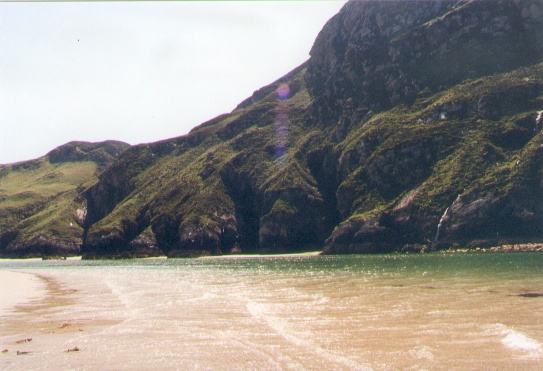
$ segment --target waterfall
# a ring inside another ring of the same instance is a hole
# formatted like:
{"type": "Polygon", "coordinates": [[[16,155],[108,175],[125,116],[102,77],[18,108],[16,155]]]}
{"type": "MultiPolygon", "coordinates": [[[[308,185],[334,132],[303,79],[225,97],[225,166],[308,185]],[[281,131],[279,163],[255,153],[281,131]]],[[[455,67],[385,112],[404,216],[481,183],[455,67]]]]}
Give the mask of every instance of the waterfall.
{"type": "Polygon", "coordinates": [[[443,214],[438,224],[436,234],[433,241],[433,244],[436,244],[438,241],[439,240],[440,234],[445,217],[446,217],[449,210],[449,207],[448,207],[443,214]]]}

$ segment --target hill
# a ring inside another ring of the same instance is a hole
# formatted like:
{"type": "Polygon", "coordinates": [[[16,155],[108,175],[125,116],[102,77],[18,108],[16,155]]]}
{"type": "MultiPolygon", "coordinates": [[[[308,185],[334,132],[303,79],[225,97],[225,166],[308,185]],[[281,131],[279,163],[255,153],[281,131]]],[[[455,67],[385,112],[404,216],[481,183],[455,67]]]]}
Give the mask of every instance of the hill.
{"type": "Polygon", "coordinates": [[[315,41],[309,60],[284,77],[254,93],[230,114],[222,115],[194,129],[186,136],[129,149],[99,177],[99,182],[83,193],[88,205],[83,252],[88,257],[117,255],[142,246],[157,247],[170,257],[237,252],[285,252],[324,247],[326,253],[386,252],[414,248],[439,248],[468,244],[476,240],[498,243],[542,238],[541,180],[541,144],[543,7],[541,1],[440,1],[402,2],[352,1],[327,23],[315,41]]]}
{"type": "Polygon", "coordinates": [[[34,257],[58,255],[63,256],[79,254],[83,229],[82,225],[85,215],[84,202],[79,195],[82,190],[96,182],[96,175],[130,145],[120,142],[108,141],[100,143],[72,142],[57,148],[40,158],[8,165],[0,165],[0,257],[34,257]]]}
{"type": "Polygon", "coordinates": [[[285,252],[321,249],[326,253],[374,253],[427,250],[541,241],[543,236],[542,167],[543,137],[541,133],[543,109],[543,2],[535,0],[467,1],[351,1],[323,27],[315,42],[308,61],[240,103],[235,110],[200,125],[185,136],[129,148],[98,175],[98,180],[81,191],[79,200],[86,213],[81,222],[83,244],[81,250],[85,258],[130,257],[155,252],[177,257],[243,252],[285,252]]]}

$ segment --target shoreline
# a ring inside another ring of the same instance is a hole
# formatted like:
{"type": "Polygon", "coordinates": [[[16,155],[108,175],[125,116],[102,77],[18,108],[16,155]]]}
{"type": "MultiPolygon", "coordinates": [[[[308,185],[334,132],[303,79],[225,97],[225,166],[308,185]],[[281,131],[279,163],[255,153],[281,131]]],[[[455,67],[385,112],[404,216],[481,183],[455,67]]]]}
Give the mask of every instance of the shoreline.
{"type": "Polygon", "coordinates": [[[47,283],[37,275],[31,273],[0,270],[0,298],[0,316],[9,316],[18,313],[18,307],[26,305],[35,300],[41,300],[47,296],[47,283]]]}
{"type": "Polygon", "coordinates": [[[444,250],[436,251],[442,253],[462,253],[485,252],[494,252],[498,253],[509,252],[543,252],[543,244],[539,243],[532,244],[512,244],[496,246],[488,247],[481,247],[461,248],[444,250]]]}
{"type": "Polygon", "coordinates": [[[247,258],[263,258],[292,257],[315,256],[320,255],[322,251],[310,251],[312,252],[292,253],[270,254],[232,254],[216,255],[202,256],[197,259],[211,259],[215,258],[224,259],[247,258]]]}
{"type": "Polygon", "coordinates": [[[73,261],[82,260],[82,256],[74,256],[72,257],[66,257],[66,259],[54,259],[48,258],[44,259],[41,257],[32,257],[24,258],[26,257],[20,258],[0,258],[0,262],[3,261],[34,261],[53,260],[57,260],[61,261],[63,260],[70,261],[75,260],[73,261]]]}
{"type": "MultiPolygon", "coordinates": [[[[407,245],[402,250],[385,253],[378,253],[378,255],[405,254],[421,253],[422,254],[443,254],[466,253],[493,253],[516,252],[543,252],[543,243],[520,243],[518,244],[512,244],[492,246],[458,247],[435,249],[429,249],[427,245],[407,245]]],[[[173,257],[167,257],[166,255],[158,256],[125,258],[129,260],[155,260],[178,259],[231,259],[240,258],[244,259],[259,258],[296,257],[327,255],[376,255],[372,253],[368,254],[361,254],[353,253],[349,254],[333,253],[326,253],[322,250],[316,251],[267,254],[258,253],[252,254],[242,254],[203,255],[197,256],[173,257]]],[[[125,260],[123,259],[110,258],[108,259],[103,258],[97,259],[83,259],[82,256],[74,256],[63,259],[23,258],[0,258],[0,262],[19,261],[36,261],[59,260],[73,261],[82,260],[125,260]]]]}

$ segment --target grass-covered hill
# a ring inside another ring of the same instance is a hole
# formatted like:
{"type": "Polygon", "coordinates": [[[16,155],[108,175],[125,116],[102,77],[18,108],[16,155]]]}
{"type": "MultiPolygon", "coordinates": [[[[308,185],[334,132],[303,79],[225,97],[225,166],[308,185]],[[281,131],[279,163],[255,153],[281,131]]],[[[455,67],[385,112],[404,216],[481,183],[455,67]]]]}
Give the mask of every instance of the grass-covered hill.
{"type": "Polygon", "coordinates": [[[325,25],[315,42],[308,61],[280,79],[256,92],[233,111],[200,125],[185,136],[133,147],[125,151],[75,198],[86,212],[81,222],[83,244],[80,250],[86,258],[139,256],[164,253],[171,257],[238,252],[284,252],[323,248],[325,253],[369,253],[539,241],[543,239],[542,169],[543,135],[543,2],[536,0],[468,1],[351,1],[325,25]]]}
{"type": "Polygon", "coordinates": [[[0,165],[0,257],[28,257],[57,255],[62,256],[79,254],[83,229],[81,225],[85,217],[85,207],[79,192],[96,182],[98,173],[130,146],[121,142],[108,141],[100,143],[72,142],[55,149],[39,159],[7,165],[0,165]]]}
{"type": "Polygon", "coordinates": [[[385,1],[352,1],[322,29],[306,63],[241,103],[233,112],[204,123],[185,136],[129,149],[99,177],[100,181],[84,192],[88,207],[83,252],[87,257],[128,255],[142,247],[156,247],[170,256],[189,256],[206,253],[297,251],[324,247],[327,253],[394,251],[412,246],[445,247],[484,239],[489,243],[542,238],[541,181],[541,113],[543,109],[542,52],[542,3],[538,1],[385,1]]]}

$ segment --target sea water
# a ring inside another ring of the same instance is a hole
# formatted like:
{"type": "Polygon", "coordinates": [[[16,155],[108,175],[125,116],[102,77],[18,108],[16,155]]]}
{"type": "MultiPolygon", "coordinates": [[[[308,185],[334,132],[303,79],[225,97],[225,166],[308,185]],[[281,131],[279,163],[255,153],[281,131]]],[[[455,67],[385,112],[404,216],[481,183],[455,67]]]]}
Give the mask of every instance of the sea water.
{"type": "Polygon", "coordinates": [[[49,293],[40,301],[21,306],[16,314],[0,318],[0,347],[9,351],[0,355],[0,369],[130,369],[285,370],[496,369],[543,370],[543,289],[543,253],[471,253],[458,254],[339,256],[226,257],[177,260],[66,261],[0,261],[0,269],[33,273],[47,282],[49,293]],[[32,342],[16,342],[31,337],[32,342]]]}

